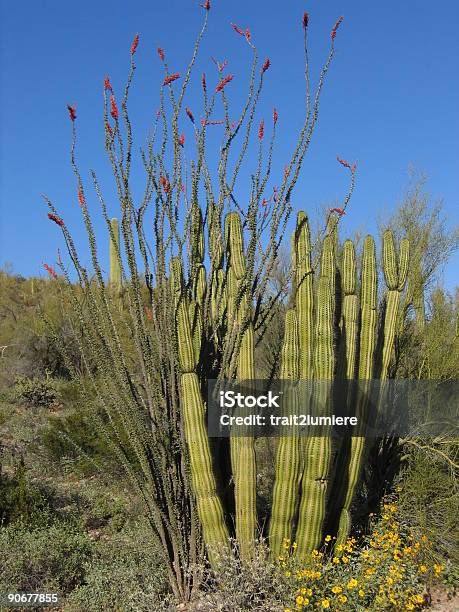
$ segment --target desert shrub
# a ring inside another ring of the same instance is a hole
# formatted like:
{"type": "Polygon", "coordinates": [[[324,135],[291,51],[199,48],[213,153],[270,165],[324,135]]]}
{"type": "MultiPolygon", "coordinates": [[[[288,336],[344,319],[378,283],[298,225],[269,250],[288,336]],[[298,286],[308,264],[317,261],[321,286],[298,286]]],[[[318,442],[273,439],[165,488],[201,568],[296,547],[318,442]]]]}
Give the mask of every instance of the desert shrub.
{"type": "Polygon", "coordinates": [[[31,529],[19,522],[5,527],[0,528],[0,566],[2,570],[0,574],[0,591],[53,592],[66,593],[83,583],[85,576],[85,563],[90,559],[93,548],[93,544],[86,534],[82,533],[72,526],[64,524],[56,524],[46,527],[31,529]]]}
{"type": "Polygon", "coordinates": [[[128,612],[170,609],[165,601],[168,594],[168,585],[165,567],[161,563],[159,551],[156,543],[152,541],[149,531],[142,529],[137,529],[129,533],[125,532],[109,542],[101,540],[97,543],[95,554],[86,565],[85,582],[72,591],[66,601],[66,610],[78,612],[82,609],[95,612],[117,610],[128,612]]]}
{"type": "Polygon", "coordinates": [[[33,407],[49,407],[56,403],[59,397],[56,382],[52,379],[48,377],[43,379],[39,378],[29,378],[22,376],[18,376],[15,381],[13,391],[13,398],[18,404],[22,404],[33,407]]]}
{"type": "Polygon", "coordinates": [[[457,568],[459,561],[459,530],[457,518],[459,513],[459,484],[454,467],[444,457],[457,462],[458,450],[457,440],[455,444],[442,444],[440,450],[442,454],[411,446],[406,448],[405,465],[399,481],[399,499],[400,511],[404,521],[416,534],[426,534],[432,544],[431,548],[432,560],[448,557],[457,568]]]}
{"type": "Polygon", "coordinates": [[[19,521],[24,523],[43,524],[47,522],[50,514],[50,503],[49,498],[44,491],[35,486],[31,485],[28,478],[25,466],[22,460],[18,464],[12,476],[0,473],[0,525],[5,525],[19,521]]]}

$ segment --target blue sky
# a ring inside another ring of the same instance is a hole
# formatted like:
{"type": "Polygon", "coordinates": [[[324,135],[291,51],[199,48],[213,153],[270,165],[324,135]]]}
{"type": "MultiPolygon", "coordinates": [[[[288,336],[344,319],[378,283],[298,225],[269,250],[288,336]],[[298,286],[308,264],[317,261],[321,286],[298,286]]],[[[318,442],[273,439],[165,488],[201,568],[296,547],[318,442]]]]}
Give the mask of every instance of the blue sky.
{"type": "MultiPolygon", "coordinates": [[[[341,14],[345,17],[336,39],[336,56],[324,89],[317,128],[292,202],[313,214],[322,205],[337,205],[347,189],[347,175],[336,161],[336,155],[359,161],[357,187],[343,223],[344,235],[357,229],[374,232],[379,218],[392,212],[407,186],[410,166],[429,175],[427,188],[434,200],[442,198],[451,225],[459,222],[459,122],[458,41],[459,3],[455,0],[439,2],[387,0],[384,4],[366,1],[286,2],[234,0],[230,2],[212,1],[209,28],[201,52],[187,104],[200,115],[200,73],[205,70],[212,85],[218,79],[210,56],[228,60],[228,71],[236,76],[228,88],[237,106],[245,93],[250,57],[249,47],[231,29],[229,21],[250,29],[262,59],[268,55],[272,62],[257,120],[263,116],[269,125],[273,106],[279,111],[279,134],[275,160],[281,174],[304,113],[303,46],[301,19],[304,9],[310,12],[309,36],[313,83],[327,53],[332,25],[341,14]]],[[[170,0],[166,2],[102,0],[16,2],[1,0],[0,175],[0,265],[11,261],[14,270],[25,275],[44,274],[42,262],[55,263],[57,248],[63,246],[59,230],[47,218],[41,194],[46,193],[53,201],[70,227],[81,250],[87,249],[69,158],[71,132],[65,104],[77,103],[78,159],[87,190],[90,167],[95,169],[108,192],[110,212],[116,215],[116,204],[111,197],[110,173],[103,151],[102,88],[104,74],[110,74],[115,90],[120,92],[129,67],[129,48],[136,31],[141,34],[136,58],[137,70],[130,102],[136,147],[142,145],[158,104],[158,88],[164,75],[155,48],[164,47],[172,69],[183,73],[203,16],[199,3],[192,0],[170,0]]],[[[457,254],[444,273],[448,288],[458,284],[459,258],[457,254]]],[[[142,194],[141,172],[134,172],[138,193],[142,194]]],[[[87,192],[90,210],[97,210],[96,199],[87,192]]],[[[181,126],[188,138],[192,136],[184,117],[181,126]]],[[[104,232],[102,221],[96,223],[99,232],[104,232]]]]}

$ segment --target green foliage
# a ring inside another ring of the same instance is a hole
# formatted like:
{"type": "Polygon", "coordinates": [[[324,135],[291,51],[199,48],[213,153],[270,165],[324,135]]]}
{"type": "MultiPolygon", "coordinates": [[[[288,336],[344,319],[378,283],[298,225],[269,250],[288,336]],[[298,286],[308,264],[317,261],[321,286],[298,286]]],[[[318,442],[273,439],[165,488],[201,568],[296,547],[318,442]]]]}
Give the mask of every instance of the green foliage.
{"type": "Polygon", "coordinates": [[[0,529],[0,566],[2,570],[0,574],[0,591],[5,592],[17,591],[34,592],[55,592],[66,593],[83,583],[86,573],[85,564],[90,559],[93,548],[93,544],[86,534],[80,532],[74,527],[63,524],[55,524],[48,527],[40,527],[32,528],[20,523],[16,523],[0,529]]]}
{"type": "Polygon", "coordinates": [[[15,401],[19,404],[34,407],[50,407],[57,403],[59,395],[56,383],[53,379],[47,377],[46,379],[34,378],[30,379],[22,376],[16,378],[13,390],[13,396],[15,401]]]}

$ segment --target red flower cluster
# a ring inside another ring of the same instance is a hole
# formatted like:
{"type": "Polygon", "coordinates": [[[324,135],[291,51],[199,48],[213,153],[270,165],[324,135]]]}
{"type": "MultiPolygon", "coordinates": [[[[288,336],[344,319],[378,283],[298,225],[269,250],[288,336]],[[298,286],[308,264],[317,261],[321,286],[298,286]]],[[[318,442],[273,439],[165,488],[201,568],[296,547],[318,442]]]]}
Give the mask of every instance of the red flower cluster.
{"type": "Polygon", "coordinates": [[[221,92],[228,83],[233,80],[234,77],[235,76],[230,74],[228,75],[222,79],[220,81],[215,89],[216,93],[221,92]]]}
{"type": "Polygon", "coordinates": [[[139,34],[136,34],[136,35],[133,40],[130,51],[131,55],[134,55],[136,51],[139,41],[139,34]]]}
{"type": "Polygon", "coordinates": [[[309,21],[309,16],[308,12],[304,12],[302,20],[303,28],[306,29],[308,25],[309,21]]]}
{"type": "Polygon", "coordinates": [[[81,187],[80,187],[78,191],[78,199],[80,206],[84,206],[86,202],[85,203],[85,199],[83,191],[81,187]]]}
{"type": "Polygon", "coordinates": [[[161,174],[160,177],[160,181],[163,188],[166,194],[168,194],[170,190],[170,183],[168,179],[166,178],[161,174]]]}
{"type": "Polygon", "coordinates": [[[76,112],[76,105],[72,105],[74,106],[68,104],[67,107],[69,114],[69,116],[72,122],[75,121],[76,117],[77,117],[76,112]]]}
{"type": "Polygon", "coordinates": [[[48,273],[52,278],[57,279],[58,277],[58,276],[53,267],[49,266],[46,262],[45,264],[44,262],[43,267],[48,273]]]}
{"type": "Polygon", "coordinates": [[[345,216],[345,210],[342,208],[330,208],[329,211],[331,213],[335,213],[339,215],[341,218],[344,214],[345,216]]]}
{"type": "Polygon", "coordinates": [[[180,74],[177,72],[176,72],[165,77],[163,84],[164,86],[169,85],[176,80],[180,78],[180,74]]]}
{"type": "Polygon", "coordinates": [[[273,111],[273,122],[274,126],[276,125],[278,118],[278,113],[276,108],[274,108],[273,111]]]}
{"type": "Polygon", "coordinates": [[[258,135],[260,141],[262,141],[264,137],[264,120],[262,119],[260,123],[258,135]]]}
{"type": "Polygon", "coordinates": [[[271,64],[270,65],[270,60],[271,59],[267,58],[264,63],[262,67],[262,73],[266,72],[269,68],[271,64]]]}
{"type": "Polygon", "coordinates": [[[334,40],[336,36],[337,31],[340,25],[344,18],[341,16],[336,22],[332,29],[331,34],[331,39],[334,40]]]}
{"type": "Polygon", "coordinates": [[[185,137],[183,133],[182,133],[179,138],[178,143],[179,141],[179,145],[183,147],[185,142],[185,137]]]}
{"type": "Polygon", "coordinates": [[[194,123],[194,117],[192,112],[187,106],[185,110],[187,115],[188,116],[192,123],[194,123]]]}
{"type": "Polygon", "coordinates": [[[48,218],[54,222],[59,226],[62,227],[64,226],[64,222],[62,218],[53,213],[48,213],[48,218]]]}
{"type": "Polygon", "coordinates": [[[112,117],[115,121],[118,121],[119,117],[119,113],[114,96],[112,95],[110,100],[111,102],[111,109],[110,113],[112,117]]]}
{"type": "Polygon", "coordinates": [[[249,28],[245,28],[247,29],[245,31],[234,23],[230,24],[234,31],[240,35],[245,37],[248,43],[249,42],[250,43],[251,38],[251,34],[249,28]]]}
{"type": "Polygon", "coordinates": [[[164,62],[165,60],[165,56],[164,49],[160,47],[158,47],[157,52],[160,59],[164,62]]]}
{"type": "Polygon", "coordinates": [[[211,7],[210,3],[210,0],[205,0],[207,1],[203,4],[201,4],[201,7],[208,11],[208,9],[209,11],[211,7]]]}
{"type": "Polygon", "coordinates": [[[112,86],[110,80],[110,78],[107,74],[104,78],[104,90],[107,91],[113,92],[112,86]]]}
{"type": "Polygon", "coordinates": [[[347,168],[351,169],[351,167],[349,163],[345,160],[337,156],[337,161],[342,165],[347,168]]]}

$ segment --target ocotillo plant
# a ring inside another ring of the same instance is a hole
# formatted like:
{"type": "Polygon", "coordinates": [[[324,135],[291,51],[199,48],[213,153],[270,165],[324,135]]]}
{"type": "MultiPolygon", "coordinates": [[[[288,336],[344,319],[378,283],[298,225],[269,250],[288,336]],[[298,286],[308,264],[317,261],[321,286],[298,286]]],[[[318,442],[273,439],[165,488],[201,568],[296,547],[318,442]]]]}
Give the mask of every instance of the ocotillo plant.
{"type": "MultiPolygon", "coordinates": [[[[277,179],[273,179],[273,150],[279,115],[274,108],[269,143],[265,140],[265,123],[262,119],[253,138],[257,107],[270,64],[268,59],[259,67],[258,53],[249,31],[232,26],[253,55],[246,102],[233,121],[227,93],[234,75],[225,74],[226,63],[218,64],[216,81],[211,88],[208,77],[202,76],[203,117],[199,123],[185,101],[201,41],[208,24],[210,3],[206,2],[204,22],[189,63],[182,75],[169,67],[164,49],[157,49],[163,71],[158,110],[149,140],[140,157],[146,176],[144,198],[136,205],[130,180],[134,152],[128,100],[140,38],[136,35],[130,51],[130,71],[122,99],[117,99],[109,77],[104,80],[105,149],[113,171],[120,207],[120,243],[95,172],[91,174],[118,268],[111,280],[123,283],[122,307],[114,309],[113,291],[104,276],[82,176],[75,161],[76,107],[69,106],[72,134],[71,160],[77,182],[78,198],[89,239],[93,272],[85,269],[67,225],[49,200],[49,218],[60,227],[79,280],[75,285],[62,264],[71,288],[72,304],[81,334],[76,337],[88,373],[83,381],[89,401],[95,397],[94,419],[146,506],[149,522],[161,544],[175,596],[187,601],[200,579],[198,564],[204,541],[211,566],[218,568],[219,553],[228,548],[230,534],[236,536],[242,560],[250,560],[259,526],[256,513],[256,454],[253,436],[232,437],[228,447],[208,440],[206,426],[206,397],[208,380],[252,380],[255,376],[254,345],[260,342],[273,317],[279,313],[279,295],[269,292],[271,277],[292,209],[292,196],[317,120],[323,85],[332,60],[339,19],[331,31],[330,51],[320,74],[315,95],[311,96],[307,52],[305,119],[291,157],[277,179]],[[238,179],[253,141],[257,151],[247,198],[239,197],[238,179]],[[208,133],[212,129],[221,130],[222,142],[218,152],[217,177],[210,176],[214,153],[208,151],[208,133]],[[230,155],[239,141],[241,147],[233,162],[230,155]],[[192,150],[193,160],[188,166],[185,151],[192,150]],[[221,461],[226,450],[232,461],[221,461]],[[182,133],[184,121],[190,129],[182,133]]],[[[292,303],[296,312],[287,316],[282,376],[312,379],[332,381],[339,369],[335,361],[352,349],[335,350],[334,337],[344,340],[336,328],[339,313],[349,311],[339,303],[336,237],[324,237],[319,280],[315,280],[307,218],[300,213],[294,239],[292,303]]],[[[324,436],[280,443],[271,534],[274,549],[289,531],[298,536],[301,557],[320,544],[331,468],[330,440],[324,436]],[[279,518],[286,499],[289,516],[279,518]],[[297,507],[300,515],[297,526],[292,521],[297,507]]],[[[374,321],[373,289],[365,284],[359,309],[366,327],[374,321]]],[[[354,187],[355,167],[339,161],[351,170],[350,188],[342,207],[330,214],[338,219],[344,212],[354,187]]],[[[360,329],[359,359],[371,352],[372,342],[360,329]]],[[[351,454],[346,460],[355,464],[354,475],[358,475],[361,455],[351,454]]],[[[364,277],[373,257],[364,253],[364,277]]],[[[309,18],[306,14],[302,22],[306,44],[309,18]]],[[[347,502],[338,503],[337,511],[348,512],[347,502]]],[[[328,408],[328,395],[317,402],[328,408]]],[[[352,498],[353,490],[346,490],[346,500],[352,498]]]]}

